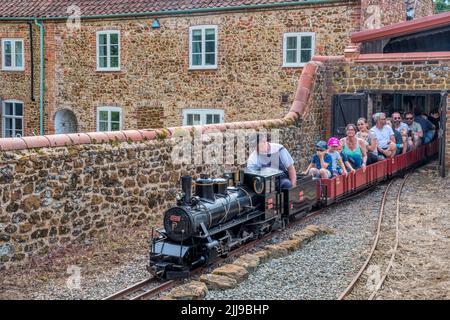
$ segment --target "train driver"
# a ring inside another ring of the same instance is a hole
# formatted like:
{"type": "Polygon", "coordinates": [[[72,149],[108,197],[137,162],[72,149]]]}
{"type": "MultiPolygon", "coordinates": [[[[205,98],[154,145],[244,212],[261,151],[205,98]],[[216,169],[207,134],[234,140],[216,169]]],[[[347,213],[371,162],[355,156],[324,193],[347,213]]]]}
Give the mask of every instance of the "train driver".
{"type": "Polygon", "coordinates": [[[294,162],[290,154],[285,147],[279,144],[269,142],[266,135],[258,134],[257,137],[257,141],[256,150],[251,153],[247,162],[247,167],[249,170],[258,171],[264,168],[268,168],[270,167],[284,172],[284,174],[281,178],[281,189],[289,189],[296,186],[297,178],[294,162]]]}

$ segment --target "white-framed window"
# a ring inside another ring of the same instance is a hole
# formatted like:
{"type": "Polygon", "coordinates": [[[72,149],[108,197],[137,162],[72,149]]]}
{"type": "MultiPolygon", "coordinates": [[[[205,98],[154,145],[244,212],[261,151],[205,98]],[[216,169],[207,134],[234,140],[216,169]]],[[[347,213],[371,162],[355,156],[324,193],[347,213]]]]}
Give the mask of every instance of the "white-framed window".
{"type": "Polygon", "coordinates": [[[189,41],[190,69],[217,69],[218,36],[218,29],[216,25],[205,25],[201,26],[194,26],[189,28],[189,41]]]}
{"type": "Polygon", "coordinates": [[[224,110],[218,109],[183,109],[183,125],[185,126],[198,125],[215,124],[224,122],[224,110]]]}
{"type": "Polygon", "coordinates": [[[23,136],[24,132],[24,123],[23,119],[24,111],[24,106],[23,102],[14,100],[7,100],[2,102],[2,137],[6,138],[15,137],[19,137],[23,136]]]}
{"type": "Polygon", "coordinates": [[[24,43],[23,39],[2,39],[2,69],[8,71],[24,71],[24,43]]]}
{"type": "Polygon", "coordinates": [[[311,60],[315,53],[315,33],[309,32],[303,33],[285,33],[283,40],[283,67],[302,67],[311,60]]]}
{"type": "Polygon", "coordinates": [[[120,71],[120,31],[113,31],[110,30],[106,31],[97,31],[97,71],[120,71]]]}
{"type": "Polygon", "coordinates": [[[97,107],[97,131],[101,132],[104,131],[118,131],[122,130],[122,108],[118,107],[97,107]]]}

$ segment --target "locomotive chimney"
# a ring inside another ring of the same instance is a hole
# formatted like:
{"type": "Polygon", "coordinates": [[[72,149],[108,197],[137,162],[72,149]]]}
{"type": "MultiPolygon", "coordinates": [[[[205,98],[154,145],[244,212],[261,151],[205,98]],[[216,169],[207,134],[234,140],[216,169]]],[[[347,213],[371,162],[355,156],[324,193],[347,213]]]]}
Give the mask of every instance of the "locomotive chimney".
{"type": "Polygon", "coordinates": [[[184,194],[184,203],[185,205],[189,204],[190,200],[192,196],[192,177],[190,176],[183,176],[181,179],[181,184],[182,190],[184,194]]]}

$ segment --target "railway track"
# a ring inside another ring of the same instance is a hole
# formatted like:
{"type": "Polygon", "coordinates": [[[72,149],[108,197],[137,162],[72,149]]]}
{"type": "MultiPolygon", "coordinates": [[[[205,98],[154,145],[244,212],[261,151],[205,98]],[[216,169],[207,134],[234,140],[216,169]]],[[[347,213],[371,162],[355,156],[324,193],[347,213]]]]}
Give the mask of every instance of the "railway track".
{"type": "Polygon", "coordinates": [[[394,226],[390,225],[388,220],[383,229],[383,221],[386,220],[386,210],[388,198],[393,196],[389,194],[394,184],[395,180],[391,181],[386,188],[383,195],[379,213],[376,235],[369,253],[363,265],[347,287],[338,298],[339,301],[349,297],[354,298],[373,300],[385,281],[393,265],[399,242],[399,223],[401,195],[405,184],[410,175],[408,173],[404,178],[399,187],[395,199],[395,216],[389,219],[394,221],[394,226]],[[387,265],[382,273],[380,266],[376,263],[382,261],[387,265]],[[365,277],[364,272],[374,274],[375,277],[365,277]],[[392,232],[395,238],[392,241],[392,232]],[[363,283],[365,278],[366,283],[363,283]]]}
{"type": "Polygon", "coordinates": [[[173,280],[162,282],[154,278],[150,278],[137,283],[136,283],[129,287],[103,299],[104,300],[142,300],[149,299],[157,295],[161,292],[169,289],[177,285],[178,281],[173,280]]]}
{"type": "MultiPolygon", "coordinates": [[[[147,300],[156,297],[163,292],[168,290],[182,283],[182,281],[171,280],[163,282],[160,280],[154,278],[150,278],[134,284],[127,288],[113,294],[103,299],[104,300],[147,300]]],[[[277,230],[259,239],[241,246],[230,253],[228,257],[216,259],[211,266],[200,268],[192,272],[190,278],[194,277],[204,272],[207,268],[216,267],[224,263],[229,258],[235,257],[256,246],[283,232],[285,230],[277,230]]],[[[288,228],[294,227],[296,225],[304,222],[323,212],[324,208],[311,212],[307,215],[296,220],[289,224],[288,228]]],[[[351,200],[371,191],[376,186],[372,186],[356,194],[346,198],[345,200],[351,200]]],[[[332,206],[340,204],[340,202],[332,205],[332,206]]]]}
{"type": "MultiPolygon", "coordinates": [[[[137,283],[136,283],[129,287],[105,298],[102,300],[147,300],[156,297],[161,293],[174,287],[182,283],[182,281],[171,280],[163,282],[154,278],[150,278],[137,283]]],[[[190,278],[200,274],[207,269],[216,267],[224,263],[229,258],[235,257],[282,232],[281,230],[277,230],[257,240],[245,244],[234,250],[225,258],[219,258],[214,261],[212,265],[192,271],[190,278]]],[[[305,221],[320,213],[323,210],[321,209],[313,212],[289,225],[290,227],[305,221]]]]}

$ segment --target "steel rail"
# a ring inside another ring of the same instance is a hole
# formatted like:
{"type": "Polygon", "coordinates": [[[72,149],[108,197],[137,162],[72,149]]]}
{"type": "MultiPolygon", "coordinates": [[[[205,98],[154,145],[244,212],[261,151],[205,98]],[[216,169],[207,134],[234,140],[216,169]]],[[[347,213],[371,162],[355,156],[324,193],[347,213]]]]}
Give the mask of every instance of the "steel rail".
{"type": "Polygon", "coordinates": [[[382,201],[380,208],[378,221],[377,228],[376,236],[369,254],[363,265],[358,272],[346,289],[344,290],[338,298],[338,300],[342,300],[350,294],[353,290],[356,284],[367,267],[373,255],[378,244],[381,232],[381,225],[383,220],[387,195],[392,185],[395,180],[391,180],[383,194],[382,201]]]}
{"type": "Polygon", "coordinates": [[[127,288],[113,294],[101,300],[120,300],[120,299],[125,297],[130,294],[139,290],[149,284],[155,278],[149,278],[132,285],[133,286],[127,287],[127,288]]]}
{"type": "Polygon", "coordinates": [[[146,300],[155,296],[160,293],[164,291],[172,288],[177,285],[180,281],[173,280],[169,280],[154,288],[150,289],[139,295],[135,297],[133,297],[129,300],[146,300]]]}
{"type": "Polygon", "coordinates": [[[399,230],[400,208],[400,202],[402,191],[406,182],[410,175],[409,173],[407,176],[405,176],[404,180],[401,185],[397,195],[396,206],[396,234],[395,243],[388,266],[387,266],[385,271],[383,275],[372,294],[370,295],[369,300],[373,300],[375,297],[377,293],[382,286],[389,272],[393,265],[397,251],[399,243],[399,230]]]}

